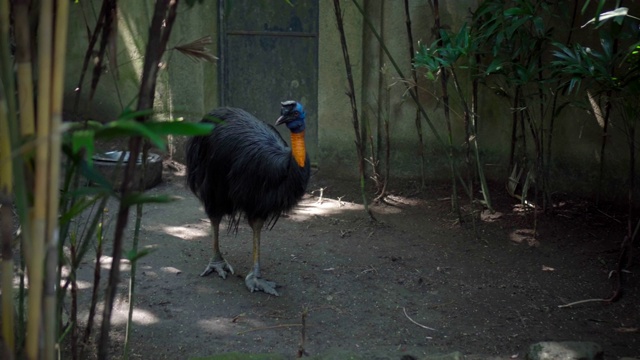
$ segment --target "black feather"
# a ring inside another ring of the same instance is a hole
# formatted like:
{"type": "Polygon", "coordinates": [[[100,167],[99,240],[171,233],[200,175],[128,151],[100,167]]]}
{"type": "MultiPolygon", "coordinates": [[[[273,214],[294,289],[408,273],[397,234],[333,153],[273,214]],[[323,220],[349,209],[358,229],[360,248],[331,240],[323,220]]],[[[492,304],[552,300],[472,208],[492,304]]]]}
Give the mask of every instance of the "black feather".
{"type": "MultiPolygon", "coordinates": [[[[233,108],[218,108],[208,115],[221,121],[209,135],[193,137],[187,143],[186,151],[187,165],[187,183],[190,189],[203,203],[207,215],[211,218],[221,218],[228,214],[232,225],[236,228],[241,215],[245,214],[248,219],[263,219],[272,227],[280,215],[292,209],[304,194],[310,175],[308,155],[304,167],[300,167],[294,159],[290,148],[274,127],[259,120],[244,110],[233,108]]],[[[206,116],[203,122],[212,122],[206,116]]]]}

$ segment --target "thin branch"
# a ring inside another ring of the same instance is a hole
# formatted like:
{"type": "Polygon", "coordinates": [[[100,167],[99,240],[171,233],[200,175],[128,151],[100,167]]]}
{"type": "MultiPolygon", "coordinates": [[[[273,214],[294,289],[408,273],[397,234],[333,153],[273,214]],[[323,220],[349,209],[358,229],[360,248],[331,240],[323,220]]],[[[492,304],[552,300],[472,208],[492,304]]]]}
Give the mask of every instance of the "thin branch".
{"type": "Polygon", "coordinates": [[[585,303],[596,302],[608,302],[608,300],[606,299],[585,299],[587,300],[582,300],[573,302],[571,303],[560,305],[558,305],[558,308],[565,308],[570,307],[581,304],[585,303]]]}
{"type": "Polygon", "coordinates": [[[281,328],[295,327],[299,326],[303,326],[303,324],[299,323],[296,323],[292,324],[283,324],[271,326],[255,328],[243,331],[237,333],[237,335],[242,335],[251,332],[265,330],[281,328]]]}
{"type": "Polygon", "coordinates": [[[78,83],[76,87],[76,93],[73,110],[77,112],[79,104],[81,92],[84,80],[89,64],[92,55],[94,51],[94,48],[98,39],[98,35],[101,33],[103,26],[104,19],[107,7],[107,2],[105,1],[98,16],[95,28],[91,36],[85,55],[80,73],[80,77],[78,83]]]}
{"type": "Polygon", "coordinates": [[[334,0],[334,9],[341,42],[342,50],[345,62],[346,72],[349,88],[347,94],[351,102],[352,116],[352,121],[356,137],[355,142],[357,150],[358,162],[360,177],[361,189],[365,210],[371,219],[376,220],[368,207],[368,203],[365,190],[365,173],[364,169],[365,165],[363,144],[363,137],[360,130],[357,105],[355,94],[355,89],[352,72],[352,68],[349,56],[345,33],[341,7],[340,0],[334,0]]]}
{"type": "Polygon", "coordinates": [[[410,317],[407,313],[405,308],[403,306],[403,312],[404,314],[411,322],[420,327],[428,330],[437,331],[436,329],[423,325],[417,322],[410,317]]]}
{"type": "MultiPolygon", "coordinates": [[[[415,122],[419,143],[419,151],[421,171],[421,186],[423,189],[426,185],[425,180],[425,161],[424,150],[423,133],[420,118],[421,118],[420,109],[416,108],[415,122]]],[[[409,0],[404,0],[405,20],[409,45],[409,58],[412,62],[415,54],[415,51],[413,43],[414,42],[413,38],[411,20],[409,6],[409,0]]],[[[414,67],[412,67],[411,73],[413,81],[417,89],[418,82],[417,73],[414,67]]],[[[416,101],[419,101],[419,93],[416,89],[415,96],[416,94],[416,101]]]]}
{"type": "MultiPolygon", "coordinates": [[[[149,29],[149,40],[146,48],[142,79],[138,99],[138,110],[144,110],[153,108],[155,90],[160,61],[166,47],[177,13],[178,0],[157,0],[151,25],[149,29]]],[[[113,244],[112,262],[106,294],[106,299],[103,314],[103,319],[98,350],[98,358],[102,360],[108,358],[110,322],[117,288],[120,278],[119,264],[122,256],[124,231],[128,221],[130,205],[121,202],[117,217],[116,227],[113,244]]],[[[131,138],[129,142],[130,155],[124,173],[121,189],[122,198],[128,197],[132,190],[132,184],[138,156],[142,141],[141,137],[137,136],[131,138]]],[[[146,117],[139,117],[137,121],[145,121],[146,117]]]]}

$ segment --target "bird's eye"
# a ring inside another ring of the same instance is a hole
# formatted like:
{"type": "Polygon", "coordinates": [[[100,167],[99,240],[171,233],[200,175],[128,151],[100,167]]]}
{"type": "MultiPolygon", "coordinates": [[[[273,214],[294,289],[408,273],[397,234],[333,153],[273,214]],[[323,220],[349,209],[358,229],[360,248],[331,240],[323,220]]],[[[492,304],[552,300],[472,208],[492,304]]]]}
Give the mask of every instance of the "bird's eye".
{"type": "Polygon", "coordinates": [[[297,117],[298,115],[299,117],[299,112],[298,111],[294,111],[293,114],[293,115],[297,117]]]}

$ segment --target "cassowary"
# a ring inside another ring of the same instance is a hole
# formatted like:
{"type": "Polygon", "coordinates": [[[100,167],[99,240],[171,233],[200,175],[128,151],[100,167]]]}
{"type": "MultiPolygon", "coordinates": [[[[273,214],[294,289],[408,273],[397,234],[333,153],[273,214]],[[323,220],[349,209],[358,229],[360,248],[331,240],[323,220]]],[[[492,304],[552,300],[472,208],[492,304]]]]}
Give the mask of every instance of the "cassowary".
{"type": "Polygon", "coordinates": [[[219,247],[219,224],[225,215],[229,216],[229,229],[236,229],[241,216],[245,215],[253,232],[253,270],[245,277],[245,283],[250,291],[262,291],[277,296],[276,283],[262,278],[260,266],[260,236],[263,225],[273,226],[281,214],[293,208],[304,194],[310,175],[310,166],[304,143],[305,113],[302,105],[294,101],[281,102],[281,115],[274,125],[285,124],[291,132],[291,148],[287,144],[274,127],[259,120],[244,110],[235,108],[220,108],[213,111],[202,122],[211,122],[211,118],[221,120],[210,134],[191,138],[186,146],[187,172],[187,182],[190,189],[200,200],[211,222],[213,239],[213,257],[200,277],[215,272],[224,279],[228,273],[234,274],[233,269],[221,254],[219,247]]]}

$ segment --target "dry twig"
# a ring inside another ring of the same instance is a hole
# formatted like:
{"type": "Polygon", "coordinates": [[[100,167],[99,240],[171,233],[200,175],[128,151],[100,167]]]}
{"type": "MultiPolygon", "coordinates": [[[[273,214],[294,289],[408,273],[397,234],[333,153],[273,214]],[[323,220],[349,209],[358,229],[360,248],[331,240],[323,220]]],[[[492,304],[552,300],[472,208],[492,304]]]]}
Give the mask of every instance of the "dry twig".
{"type": "Polygon", "coordinates": [[[606,302],[610,300],[606,299],[585,299],[587,300],[582,300],[573,302],[571,303],[560,305],[558,305],[558,308],[564,308],[585,303],[594,302],[606,302]]]}
{"type": "Polygon", "coordinates": [[[403,306],[403,312],[404,314],[411,322],[420,327],[428,330],[437,331],[436,329],[423,325],[417,322],[410,317],[409,316],[407,313],[405,308],[403,306]]]}
{"type": "Polygon", "coordinates": [[[173,48],[177,50],[188,57],[195,62],[201,60],[214,63],[219,59],[209,52],[208,46],[212,45],[213,43],[212,37],[208,35],[186,44],[178,45],[173,48]]]}
{"type": "Polygon", "coordinates": [[[306,318],[308,313],[308,309],[306,307],[301,314],[301,338],[299,346],[297,353],[297,358],[301,358],[304,356],[308,356],[308,354],[305,349],[306,331],[306,318]]]}
{"type": "Polygon", "coordinates": [[[255,328],[243,331],[237,333],[237,335],[242,335],[247,333],[256,331],[273,329],[280,328],[286,328],[290,327],[303,326],[303,324],[302,324],[296,323],[298,324],[283,324],[265,327],[263,327],[255,328]]]}

